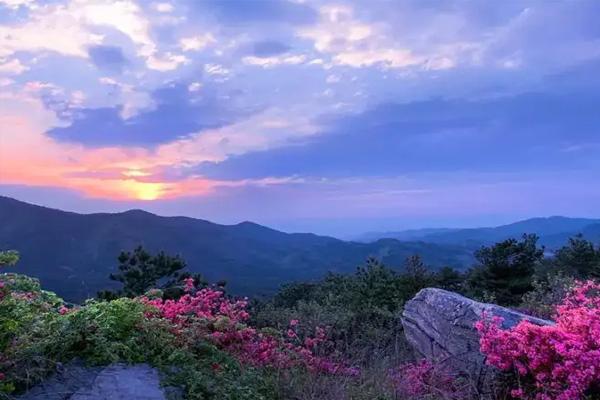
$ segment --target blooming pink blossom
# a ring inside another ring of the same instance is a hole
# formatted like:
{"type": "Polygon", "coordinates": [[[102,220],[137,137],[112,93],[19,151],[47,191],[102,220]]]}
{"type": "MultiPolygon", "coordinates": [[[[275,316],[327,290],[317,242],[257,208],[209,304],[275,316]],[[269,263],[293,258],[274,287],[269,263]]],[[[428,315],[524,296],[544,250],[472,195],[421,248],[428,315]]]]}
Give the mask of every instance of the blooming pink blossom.
{"type": "Polygon", "coordinates": [[[500,318],[485,318],[474,325],[481,335],[480,342],[481,350],[487,357],[487,363],[503,370],[514,370],[521,378],[522,385],[511,392],[513,397],[523,399],[548,400],[574,400],[584,398],[590,388],[597,387],[600,383],[600,284],[590,281],[578,283],[575,288],[556,309],[556,325],[540,326],[524,320],[511,329],[502,330],[500,318]]]}
{"type": "Polygon", "coordinates": [[[250,316],[246,310],[248,300],[232,300],[224,296],[223,292],[210,288],[204,288],[194,293],[188,292],[177,300],[148,299],[142,296],[141,301],[155,309],[147,317],[163,317],[174,323],[173,332],[179,334],[185,328],[192,328],[195,334],[213,343],[236,357],[241,361],[252,365],[282,368],[302,366],[311,371],[354,376],[359,373],[358,369],[317,355],[317,349],[327,342],[326,331],[320,327],[316,328],[314,337],[306,337],[303,344],[299,339],[298,334],[294,328],[298,325],[298,320],[292,320],[285,336],[279,337],[264,334],[245,324],[250,316]]]}
{"type": "Polygon", "coordinates": [[[184,281],[184,291],[187,293],[192,292],[194,289],[195,288],[194,279],[190,277],[191,278],[186,278],[184,281]]]}

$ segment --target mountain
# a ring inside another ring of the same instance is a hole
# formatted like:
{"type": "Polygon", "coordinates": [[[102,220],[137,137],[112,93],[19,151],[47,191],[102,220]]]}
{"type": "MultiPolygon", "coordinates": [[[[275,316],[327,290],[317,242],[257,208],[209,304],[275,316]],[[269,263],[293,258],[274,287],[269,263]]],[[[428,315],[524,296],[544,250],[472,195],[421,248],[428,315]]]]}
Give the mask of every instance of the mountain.
{"type": "Polygon", "coordinates": [[[430,243],[459,245],[473,247],[493,243],[513,237],[517,238],[526,233],[534,233],[540,236],[540,243],[546,246],[551,250],[561,246],[567,242],[568,238],[580,233],[590,240],[597,242],[600,241],[600,219],[572,218],[557,216],[544,218],[534,218],[496,227],[490,227],[463,229],[422,229],[380,233],[374,232],[363,235],[358,240],[367,242],[379,240],[383,238],[391,238],[399,240],[418,240],[430,243]]]}
{"type": "Polygon", "coordinates": [[[368,243],[348,242],[328,237],[304,233],[288,234],[250,222],[233,225],[222,225],[203,220],[185,217],[162,217],[140,210],[132,210],[120,213],[77,214],[34,205],[0,196],[0,249],[15,249],[21,253],[21,260],[17,266],[9,269],[40,278],[44,286],[71,301],[77,301],[93,295],[100,289],[115,287],[108,277],[117,267],[116,258],[121,250],[131,250],[139,244],[152,251],[164,250],[170,254],[179,254],[187,261],[189,270],[201,273],[212,281],[226,279],[231,292],[242,294],[265,294],[273,292],[281,284],[288,281],[317,279],[328,271],[351,272],[370,255],[376,256],[389,266],[401,266],[406,257],[416,253],[421,254],[426,262],[435,267],[446,265],[457,267],[470,265],[472,258],[471,251],[461,246],[433,244],[420,242],[403,242],[393,239],[383,239],[368,243]]]}

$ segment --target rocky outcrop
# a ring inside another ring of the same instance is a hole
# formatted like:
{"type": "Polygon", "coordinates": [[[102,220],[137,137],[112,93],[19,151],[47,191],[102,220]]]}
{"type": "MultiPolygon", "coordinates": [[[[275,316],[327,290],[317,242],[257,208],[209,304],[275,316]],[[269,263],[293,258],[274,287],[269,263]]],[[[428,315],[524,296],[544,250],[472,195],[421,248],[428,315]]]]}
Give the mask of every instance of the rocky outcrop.
{"type": "Polygon", "coordinates": [[[131,365],[115,364],[104,367],[87,367],[81,364],[71,364],[47,380],[36,386],[18,399],[23,400],[165,400],[167,396],[161,387],[158,371],[146,364],[131,365]]]}
{"type": "Polygon", "coordinates": [[[419,355],[446,365],[454,371],[467,375],[480,393],[484,394],[494,379],[496,372],[493,368],[485,365],[485,356],[479,352],[479,335],[473,325],[485,315],[503,317],[503,328],[508,329],[524,319],[539,325],[548,325],[554,322],[533,317],[496,305],[477,302],[455,293],[433,288],[427,288],[422,290],[411,300],[406,304],[402,316],[402,322],[407,340],[419,355]]]}

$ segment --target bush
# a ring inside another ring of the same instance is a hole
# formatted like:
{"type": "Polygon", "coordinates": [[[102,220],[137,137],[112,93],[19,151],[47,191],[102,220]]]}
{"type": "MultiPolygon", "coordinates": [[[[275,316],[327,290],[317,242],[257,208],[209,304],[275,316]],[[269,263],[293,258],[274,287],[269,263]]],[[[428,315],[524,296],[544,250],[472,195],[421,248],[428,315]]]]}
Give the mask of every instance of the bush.
{"type": "Polygon", "coordinates": [[[523,312],[538,317],[548,319],[554,318],[556,306],[560,304],[574,287],[575,283],[575,279],[558,272],[547,276],[545,279],[537,279],[532,282],[533,290],[527,293],[523,297],[522,303],[519,309],[523,312]]]}
{"type": "Polygon", "coordinates": [[[505,371],[512,371],[518,379],[512,391],[512,397],[523,399],[552,400],[569,400],[582,399],[587,396],[600,396],[600,316],[600,285],[591,281],[576,284],[576,286],[556,309],[556,326],[538,326],[526,321],[522,321],[512,329],[501,330],[501,319],[485,319],[477,323],[476,327],[481,335],[481,350],[487,357],[488,363],[505,371]]]}
{"type": "Polygon", "coordinates": [[[0,279],[0,378],[0,393],[7,392],[32,384],[45,375],[54,365],[54,360],[46,355],[50,349],[56,350],[62,344],[59,335],[62,320],[59,310],[63,303],[55,294],[40,290],[39,280],[16,274],[1,274],[0,279]]]}
{"type": "Polygon", "coordinates": [[[391,376],[396,393],[403,398],[417,400],[415,399],[431,400],[435,399],[454,400],[465,399],[469,398],[469,384],[463,379],[454,374],[442,365],[424,359],[417,362],[406,364],[392,371],[391,376]]]}

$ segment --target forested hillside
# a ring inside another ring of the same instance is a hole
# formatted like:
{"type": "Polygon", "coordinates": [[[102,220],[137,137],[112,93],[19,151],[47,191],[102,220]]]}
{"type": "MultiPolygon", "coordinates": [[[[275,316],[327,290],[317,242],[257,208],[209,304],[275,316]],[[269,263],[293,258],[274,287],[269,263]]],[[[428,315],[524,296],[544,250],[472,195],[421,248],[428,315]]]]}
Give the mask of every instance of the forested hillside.
{"type": "Polygon", "coordinates": [[[250,222],[245,222],[235,225],[221,225],[202,220],[184,217],[162,217],[139,210],[113,214],[78,214],[41,207],[0,196],[0,248],[19,250],[21,256],[20,271],[40,279],[45,287],[58,293],[68,300],[77,301],[96,294],[98,290],[113,287],[107,276],[116,270],[118,264],[116,258],[122,250],[131,250],[140,244],[152,251],[163,250],[170,254],[179,254],[186,260],[191,271],[201,273],[212,281],[227,280],[229,289],[240,294],[272,294],[281,284],[289,281],[317,279],[329,272],[351,272],[369,256],[375,256],[390,266],[400,267],[406,258],[419,253],[427,263],[435,268],[450,266],[458,268],[469,266],[472,259],[471,251],[461,246],[431,244],[420,242],[402,242],[387,239],[369,243],[347,242],[332,238],[310,234],[290,234],[281,232],[250,222]]]}

